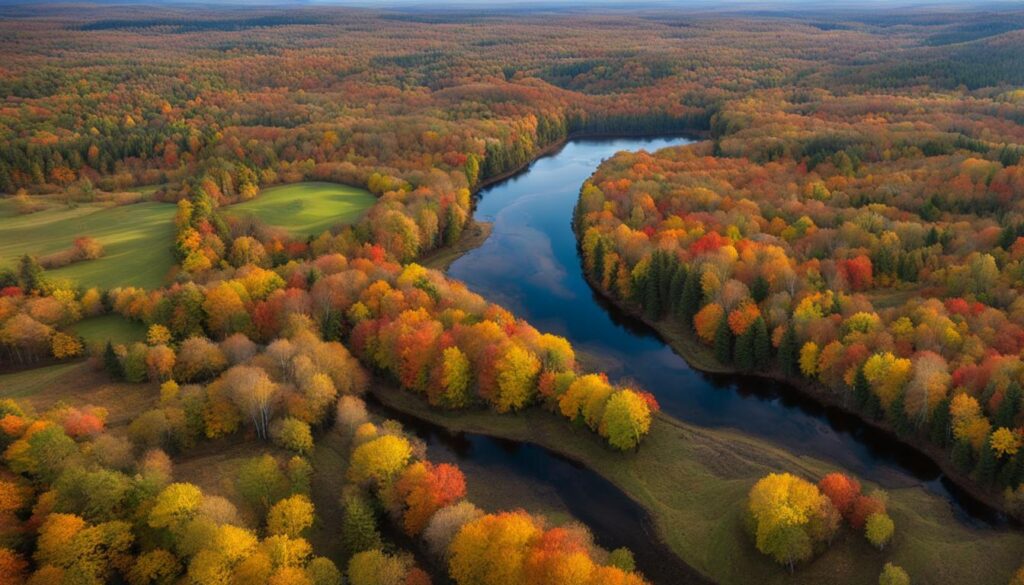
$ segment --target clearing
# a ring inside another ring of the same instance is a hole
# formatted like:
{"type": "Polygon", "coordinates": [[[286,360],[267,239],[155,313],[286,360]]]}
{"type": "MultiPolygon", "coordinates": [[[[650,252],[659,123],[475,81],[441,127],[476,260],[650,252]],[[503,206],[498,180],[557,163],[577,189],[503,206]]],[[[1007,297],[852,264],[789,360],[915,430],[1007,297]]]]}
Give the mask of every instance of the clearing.
{"type": "Polygon", "coordinates": [[[317,235],[337,224],[350,224],[356,221],[376,202],[376,198],[369,192],[363,189],[342,184],[323,182],[303,182],[277,186],[262,191],[255,199],[227,207],[230,213],[251,214],[266,224],[284,229],[297,236],[317,235]]]}
{"type": "Polygon", "coordinates": [[[171,250],[174,240],[173,218],[177,207],[169,203],[145,202],[120,206],[93,203],[57,206],[27,215],[9,214],[11,202],[4,200],[4,213],[0,213],[0,266],[14,267],[23,254],[45,255],[70,248],[77,236],[90,236],[97,239],[105,248],[101,258],[79,262],[46,272],[49,276],[71,279],[85,287],[113,288],[119,286],[160,287],[174,263],[171,250]]]}
{"type": "Polygon", "coordinates": [[[108,314],[95,317],[90,317],[76,323],[70,329],[83,338],[87,346],[92,346],[100,344],[105,345],[107,341],[117,344],[126,344],[145,341],[147,329],[142,323],[129,320],[119,314],[108,314]]]}

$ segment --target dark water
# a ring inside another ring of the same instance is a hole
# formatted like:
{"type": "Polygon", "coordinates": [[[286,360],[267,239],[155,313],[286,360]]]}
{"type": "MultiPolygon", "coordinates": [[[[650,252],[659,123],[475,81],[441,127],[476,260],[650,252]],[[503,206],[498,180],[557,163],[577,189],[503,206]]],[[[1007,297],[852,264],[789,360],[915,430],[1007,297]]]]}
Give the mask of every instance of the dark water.
{"type": "MultiPolygon", "coordinates": [[[[1002,522],[997,515],[958,491],[926,457],[835,409],[823,407],[784,385],[744,376],[708,375],[692,369],[652,329],[611,306],[595,294],[583,277],[571,220],[580,186],[604,159],[621,150],[651,150],[692,142],[684,138],[632,138],[628,139],[571,141],[561,151],[537,161],[526,171],[480,192],[475,219],[494,222],[493,232],[484,245],[456,261],[448,272],[478,293],[529,320],[537,328],[567,337],[579,353],[595,356],[612,379],[631,379],[656,395],[664,411],[677,418],[707,427],[731,427],[781,446],[794,453],[812,456],[890,488],[916,484],[947,499],[962,521],[983,525],[1002,522]]],[[[607,548],[629,546],[637,555],[638,567],[657,583],[699,582],[695,573],[657,542],[644,511],[600,476],[539,447],[466,434],[448,434],[435,427],[406,420],[427,442],[433,459],[458,461],[481,469],[499,470],[509,481],[528,482],[536,489],[557,492],[572,514],[591,527],[599,544],[607,548]]]]}

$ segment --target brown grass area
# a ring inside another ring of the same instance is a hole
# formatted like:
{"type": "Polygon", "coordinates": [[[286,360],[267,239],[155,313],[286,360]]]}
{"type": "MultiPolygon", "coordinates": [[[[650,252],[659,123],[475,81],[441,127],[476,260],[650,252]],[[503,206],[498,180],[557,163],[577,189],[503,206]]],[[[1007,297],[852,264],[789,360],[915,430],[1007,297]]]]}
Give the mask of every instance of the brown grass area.
{"type": "Polygon", "coordinates": [[[88,361],[76,361],[8,374],[0,375],[0,397],[13,398],[29,406],[37,412],[43,412],[61,403],[78,407],[89,405],[105,407],[109,412],[107,427],[115,430],[125,427],[136,417],[146,410],[155,406],[159,398],[159,387],[155,384],[134,384],[111,381],[104,371],[95,369],[88,361]]]}

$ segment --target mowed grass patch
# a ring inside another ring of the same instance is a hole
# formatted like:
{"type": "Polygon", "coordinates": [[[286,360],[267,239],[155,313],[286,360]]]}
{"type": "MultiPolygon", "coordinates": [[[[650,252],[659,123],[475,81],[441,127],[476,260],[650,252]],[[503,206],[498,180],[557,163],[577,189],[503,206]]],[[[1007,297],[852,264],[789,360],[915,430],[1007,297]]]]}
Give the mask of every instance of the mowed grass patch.
{"type": "Polygon", "coordinates": [[[144,341],[146,337],[146,327],[141,323],[129,320],[119,314],[110,314],[85,319],[73,325],[71,329],[85,340],[86,346],[93,346],[99,344],[105,344],[109,341],[115,344],[126,344],[144,341]]]}
{"type": "Polygon", "coordinates": [[[28,405],[39,414],[61,403],[77,407],[90,405],[105,407],[108,411],[107,426],[120,432],[139,415],[157,404],[160,390],[156,384],[133,384],[111,381],[105,372],[96,370],[88,361],[78,361],[71,363],[60,364],[13,373],[0,375],[0,398],[11,398],[28,405]]]}
{"type": "Polygon", "coordinates": [[[284,229],[296,236],[318,235],[335,225],[354,223],[376,202],[376,198],[366,190],[342,184],[322,182],[304,182],[273,187],[263,190],[255,199],[227,207],[229,213],[253,215],[266,224],[284,229]]]}
{"type": "MultiPolygon", "coordinates": [[[[1024,549],[1024,534],[1014,530],[970,526],[957,519],[946,501],[917,485],[889,488],[889,511],[897,526],[893,543],[882,552],[870,546],[861,534],[844,527],[829,550],[792,574],[757,551],[743,524],[747,493],[755,482],[768,473],[786,471],[814,480],[837,468],[816,459],[796,456],[770,443],[726,429],[701,429],[659,413],[641,448],[636,453],[616,453],[586,429],[574,428],[555,415],[536,409],[510,416],[481,411],[455,412],[433,410],[419,397],[397,390],[375,387],[374,392],[387,405],[454,430],[479,433],[534,443],[575,459],[608,479],[650,512],[660,536],[684,561],[716,582],[742,584],[757,576],[757,583],[816,585],[822,583],[875,584],[885,561],[903,565],[915,583],[991,584],[1007,582],[1020,563],[1020,551],[1024,549]]],[[[501,481],[492,481],[491,490],[502,491],[501,481]]]]}
{"type": "Polygon", "coordinates": [[[173,217],[177,208],[171,203],[145,202],[129,205],[112,207],[95,204],[56,207],[28,215],[5,215],[0,218],[0,266],[14,267],[23,254],[44,255],[70,248],[77,236],[92,236],[104,246],[104,255],[99,259],[80,262],[46,272],[50,276],[71,279],[86,287],[112,288],[119,286],[133,286],[156,288],[162,285],[174,262],[171,250],[174,239],[173,217]]]}

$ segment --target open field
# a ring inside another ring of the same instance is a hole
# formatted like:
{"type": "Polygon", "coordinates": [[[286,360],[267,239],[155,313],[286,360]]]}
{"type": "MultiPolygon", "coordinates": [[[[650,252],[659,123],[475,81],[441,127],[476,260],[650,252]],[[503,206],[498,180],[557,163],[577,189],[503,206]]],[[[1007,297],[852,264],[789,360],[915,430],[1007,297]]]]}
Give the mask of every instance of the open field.
{"type": "Polygon", "coordinates": [[[90,236],[100,241],[106,250],[100,259],[80,262],[46,272],[50,276],[71,279],[86,287],[98,286],[104,288],[129,285],[151,288],[159,287],[173,264],[171,249],[174,237],[173,218],[176,207],[168,203],[146,202],[115,207],[92,204],[56,207],[28,215],[0,214],[0,266],[13,266],[23,254],[44,255],[69,248],[77,236],[90,236]]]}
{"type": "Polygon", "coordinates": [[[303,182],[273,187],[262,191],[255,199],[228,207],[229,213],[244,213],[253,215],[266,224],[285,229],[295,235],[317,235],[337,224],[349,224],[357,220],[377,199],[366,190],[342,184],[322,182],[303,182]]]}
{"type": "Polygon", "coordinates": [[[747,583],[754,574],[764,583],[873,583],[887,560],[905,567],[915,583],[989,584],[1006,582],[1017,567],[1024,537],[1016,531],[969,527],[958,521],[944,501],[916,485],[890,490],[889,511],[896,524],[896,536],[885,552],[872,548],[862,536],[844,527],[829,550],[792,574],[757,552],[744,528],[742,504],[750,487],[764,474],[783,470],[815,479],[835,469],[818,460],[794,456],[774,446],[728,430],[698,428],[660,414],[638,453],[614,454],[587,430],[569,428],[561,419],[536,409],[515,415],[502,415],[485,412],[442,412],[433,410],[417,397],[407,393],[377,387],[373,392],[389,406],[451,429],[484,434],[535,443],[575,459],[612,481],[651,513],[663,539],[685,562],[721,583],[747,583]]]}
{"type": "Polygon", "coordinates": [[[160,395],[156,384],[135,384],[111,382],[105,372],[95,370],[88,361],[77,361],[8,374],[0,375],[0,398],[13,398],[30,406],[40,413],[62,402],[74,406],[94,405],[108,409],[107,426],[112,428],[125,427],[140,414],[155,405],[160,395]]]}
{"type": "Polygon", "coordinates": [[[108,340],[116,344],[120,343],[124,344],[144,341],[146,336],[146,329],[143,324],[129,320],[117,314],[110,314],[85,319],[73,325],[72,330],[83,338],[88,346],[99,344],[105,344],[108,340]]]}

